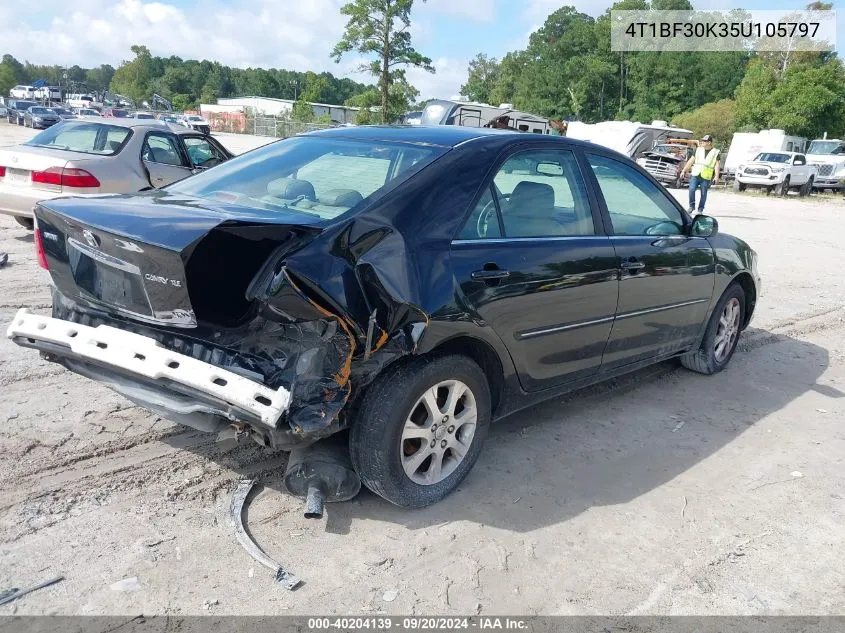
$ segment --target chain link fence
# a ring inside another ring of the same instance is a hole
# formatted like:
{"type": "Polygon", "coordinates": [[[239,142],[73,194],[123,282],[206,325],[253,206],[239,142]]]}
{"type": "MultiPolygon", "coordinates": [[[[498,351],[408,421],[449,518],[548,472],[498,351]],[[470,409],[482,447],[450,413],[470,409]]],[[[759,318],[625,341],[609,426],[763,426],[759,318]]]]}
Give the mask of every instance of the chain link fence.
{"type": "Polygon", "coordinates": [[[333,124],[326,124],[304,123],[290,120],[290,119],[276,116],[254,115],[251,121],[248,115],[247,120],[246,133],[264,136],[283,138],[310,131],[331,128],[333,124]]]}

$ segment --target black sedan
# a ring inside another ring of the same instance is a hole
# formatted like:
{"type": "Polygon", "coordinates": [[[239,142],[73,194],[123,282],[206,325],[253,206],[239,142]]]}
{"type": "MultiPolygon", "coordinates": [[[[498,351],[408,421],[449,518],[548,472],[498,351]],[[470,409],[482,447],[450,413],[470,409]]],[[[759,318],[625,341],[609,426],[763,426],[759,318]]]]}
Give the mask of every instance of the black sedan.
{"type": "Polygon", "coordinates": [[[450,126],[430,127],[343,127],[272,143],[159,191],[130,195],[45,201],[35,208],[37,256],[54,281],[52,318],[20,312],[8,330],[15,343],[43,351],[47,358],[105,384],[163,416],[211,432],[231,432],[283,450],[325,445],[330,434],[347,442],[356,477],[387,501],[413,508],[436,502],[455,489],[477,460],[492,421],[539,401],[674,357],[692,371],[710,375],[725,369],[754,311],[759,290],[756,253],[743,241],[718,231],[716,219],[702,215],[692,218],[649,174],[625,157],[601,147],[564,138],[450,126]]]}
{"type": "Polygon", "coordinates": [[[23,125],[24,117],[27,111],[30,107],[37,106],[37,102],[22,100],[7,100],[7,116],[8,122],[12,124],[23,125]]]}
{"type": "Polygon", "coordinates": [[[34,129],[39,128],[47,128],[57,123],[63,119],[51,109],[43,106],[34,106],[27,109],[24,115],[24,126],[29,127],[34,129]]]}

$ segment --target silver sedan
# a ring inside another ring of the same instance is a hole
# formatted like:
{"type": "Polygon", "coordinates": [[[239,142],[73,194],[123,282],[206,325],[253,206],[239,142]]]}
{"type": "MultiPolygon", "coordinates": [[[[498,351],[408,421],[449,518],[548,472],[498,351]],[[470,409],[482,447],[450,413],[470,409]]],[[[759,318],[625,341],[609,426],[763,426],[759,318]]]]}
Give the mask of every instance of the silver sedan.
{"type": "Polygon", "coordinates": [[[125,193],[161,187],[228,160],[234,156],[212,137],[180,126],[174,126],[155,121],[110,119],[62,121],[38,134],[22,145],[0,148],[0,213],[12,215],[24,226],[32,228],[32,207],[40,200],[82,194],[125,193]]]}

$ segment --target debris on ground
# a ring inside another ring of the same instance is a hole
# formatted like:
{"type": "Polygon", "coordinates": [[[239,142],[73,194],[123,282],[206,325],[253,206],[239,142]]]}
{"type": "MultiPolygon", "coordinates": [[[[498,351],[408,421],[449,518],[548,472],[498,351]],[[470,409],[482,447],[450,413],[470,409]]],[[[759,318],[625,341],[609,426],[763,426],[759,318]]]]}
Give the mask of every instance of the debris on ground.
{"type": "Polygon", "coordinates": [[[0,253],[0,267],[1,267],[5,266],[8,262],[8,253],[0,253]]]}
{"type": "Polygon", "coordinates": [[[122,592],[129,592],[141,589],[138,577],[130,577],[117,581],[110,586],[111,590],[122,592]]]}
{"type": "Polygon", "coordinates": [[[276,582],[288,590],[293,590],[302,582],[295,574],[286,570],[272,559],[252,540],[243,523],[243,508],[247,499],[255,484],[255,480],[242,480],[234,492],[230,508],[230,519],[238,541],[253,559],[274,572],[276,582]]]}
{"type": "Polygon", "coordinates": [[[395,600],[398,596],[398,590],[394,589],[390,589],[385,591],[382,597],[385,602],[391,602],[395,600]]]}
{"type": "Polygon", "coordinates": [[[7,604],[23,596],[33,592],[52,585],[64,580],[64,576],[59,576],[43,582],[31,587],[23,589],[15,588],[11,588],[0,592],[0,605],[7,604]]]}
{"type": "Polygon", "coordinates": [[[219,604],[219,601],[216,599],[212,599],[208,600],[208,599],[203,602],[202,608],[208,611],[211,607],[219,604]]]}

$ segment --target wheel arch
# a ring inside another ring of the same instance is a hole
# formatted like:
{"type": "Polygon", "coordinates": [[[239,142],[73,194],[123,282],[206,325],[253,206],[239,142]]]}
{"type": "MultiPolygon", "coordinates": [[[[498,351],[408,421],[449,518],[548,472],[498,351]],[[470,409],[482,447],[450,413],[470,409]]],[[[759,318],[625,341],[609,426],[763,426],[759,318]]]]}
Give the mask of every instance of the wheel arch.
{"type": "Polygon", "coordinates": [[[745,312],[742,326],[742,330],[746,329],[750,322],[756,307],[757,295],[756,285],[751,274],[746,271],[741,271],[733,277],[732,282],[740,286],[743,290],[745,294],[745,312]]]}
{"type": "Polygon", "coordinates": [[[494,415],[504,398],[505,386],[504,368],[498,353],[490,344],[480,339],[467,335],[458,335],[440,342],[428,352],[429,355],[434,354],[440,355],[457,354],[466,356],[478,364],[487,379],[491,395],[491,411],[494,415]]]}

